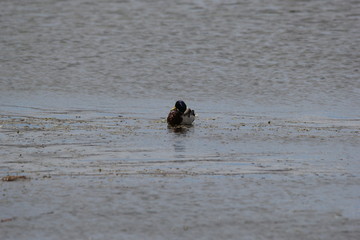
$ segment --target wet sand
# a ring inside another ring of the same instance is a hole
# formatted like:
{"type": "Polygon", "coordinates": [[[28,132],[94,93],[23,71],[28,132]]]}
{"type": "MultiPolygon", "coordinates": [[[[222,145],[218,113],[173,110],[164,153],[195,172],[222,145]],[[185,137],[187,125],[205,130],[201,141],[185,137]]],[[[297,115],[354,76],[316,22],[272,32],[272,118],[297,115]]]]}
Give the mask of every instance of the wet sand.
{"type": "Polygon", "coordinates": [[[359,203],[360,192],[359,163],[359,147],[360,119],[305,118],[297,119],[243,113],[199,111],[196,123],[191,127],[175,129],[166,127],[165,116],[157,116],[150,112],[109,112],[89,109],[65,110],[37,109],[15,106],[6,106],[7,114],[0,116],[1,152],[1,178],[8,176],[23,176],[27,178],[14,181],[1,181],[0,230],[3,239],[112,239],[293,239],[358,239],[360,222],[359,203]]]}

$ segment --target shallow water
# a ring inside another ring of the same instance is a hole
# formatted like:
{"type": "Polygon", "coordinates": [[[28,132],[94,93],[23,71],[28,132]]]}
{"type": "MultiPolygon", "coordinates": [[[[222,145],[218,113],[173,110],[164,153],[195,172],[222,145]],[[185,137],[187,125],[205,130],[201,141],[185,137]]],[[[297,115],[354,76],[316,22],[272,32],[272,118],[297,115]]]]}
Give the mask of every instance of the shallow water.
{"type": "Polygon", "coordinates": [[[12,182],[1,181],[0,212],[0,231],[2,239],[102,239],[106,238],[139,239],[240,239],[358,239],[360,222],[360,160],[360,105],[359,43],[360,3],[356,1],[274,1],[172,1],[51,1],[2,1],[0,7],[0,176],[23,175],[29,179],[12,182]],[[194,126],[174,129],[167,127],[165,117],[175,101],[181,98],[197,112],[194,126]]]}

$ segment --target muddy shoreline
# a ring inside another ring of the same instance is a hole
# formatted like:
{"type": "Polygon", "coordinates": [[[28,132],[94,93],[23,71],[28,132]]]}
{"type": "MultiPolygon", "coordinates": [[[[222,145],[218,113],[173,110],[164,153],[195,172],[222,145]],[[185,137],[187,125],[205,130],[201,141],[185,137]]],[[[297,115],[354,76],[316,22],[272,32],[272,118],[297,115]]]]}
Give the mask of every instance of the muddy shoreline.
{"type": "Polygon", "coordinates": [[[229,112],[216,115],[199,111],[197,122],[191,127],[178,130],[168,128],[163,117],[158,118],[151,114],[108,113],[93,111],[47,111],[27,115],[9,114],[0,116],[1,152],[1,178],[9,176],[20,176],[17,181],[2,181],[1,214],[0,228],[4,239],[29,239],[42,238],[53,239],[72,238],[95,239],[104,238],[136,239],[150,237],[156,239],[182,239],[186,238],[207,239],[236,239],[240,236],[245,239],[357,239],[359,235],[359,189],[360,185],[358,155],[360,125],[358,119],[307,119],[299,120],[252,115],[239,116],[229,112]]]}

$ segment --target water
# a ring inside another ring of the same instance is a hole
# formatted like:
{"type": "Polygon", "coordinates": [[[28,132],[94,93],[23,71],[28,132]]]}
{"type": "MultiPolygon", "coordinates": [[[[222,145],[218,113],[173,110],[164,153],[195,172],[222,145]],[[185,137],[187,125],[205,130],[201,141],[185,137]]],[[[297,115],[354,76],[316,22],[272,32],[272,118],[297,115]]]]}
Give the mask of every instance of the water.
{"type": "Polygon", "coordinates": [[[91,239],[117,238],[124,239],[152,238],[157,239],[236,239],[240,236],[244,239],[358,239],[360,221],[359,190],[360,76],[360,3],[356,1],[180,1],[48,1],[1,1],[0,10],[0,175],[26,175],[30,180],[15,182],[1,182],[0,214],[2,239],[76,238],[91,239]],[[181,129],[168,129],[164,118],[177,99],[183,99],[198,115],[193,127],[181,129]]]}

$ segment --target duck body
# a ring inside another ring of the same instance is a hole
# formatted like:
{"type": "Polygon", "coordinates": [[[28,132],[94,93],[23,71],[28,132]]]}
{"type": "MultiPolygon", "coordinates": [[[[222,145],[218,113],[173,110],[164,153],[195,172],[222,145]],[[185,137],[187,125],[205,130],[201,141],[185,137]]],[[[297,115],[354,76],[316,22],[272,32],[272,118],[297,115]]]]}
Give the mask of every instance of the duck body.
{"type": "Polygon", "coordinates": [[[181,125],[191,125],[195,119],[195,112],[186,106],[186,104],[181,100],[180,100],[176,102],[175,107],[171,109],[168,115],[167,119],[167,123],[172,126],[181,125]]]}

